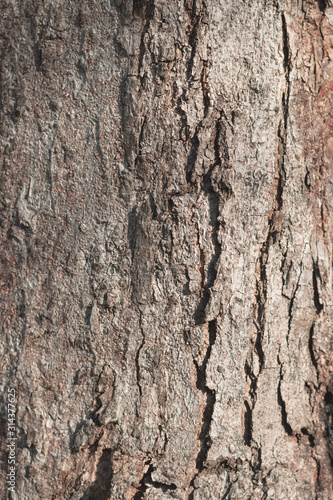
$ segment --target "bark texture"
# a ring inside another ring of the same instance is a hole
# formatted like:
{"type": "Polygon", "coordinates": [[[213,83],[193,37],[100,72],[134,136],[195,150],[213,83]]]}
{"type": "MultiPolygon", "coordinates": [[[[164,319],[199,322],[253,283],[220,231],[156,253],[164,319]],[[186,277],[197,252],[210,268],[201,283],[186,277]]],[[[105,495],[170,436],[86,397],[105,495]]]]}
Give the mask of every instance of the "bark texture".
{"type": "MultiPolygon", "coordinates": [[[[17,433],[18,440],[17,489],[14,499],[191,499],[282,499],[332,499],[333,417],[332,346],[333,82],[333,2],[329,0],[80,0],[1,0],[1,90],[1,325],[2,407],[5,411],[7,388],[14,387],[18,394],[17,433]]],[[[8,498],[3,467],[2,498],[8,498]]]]}

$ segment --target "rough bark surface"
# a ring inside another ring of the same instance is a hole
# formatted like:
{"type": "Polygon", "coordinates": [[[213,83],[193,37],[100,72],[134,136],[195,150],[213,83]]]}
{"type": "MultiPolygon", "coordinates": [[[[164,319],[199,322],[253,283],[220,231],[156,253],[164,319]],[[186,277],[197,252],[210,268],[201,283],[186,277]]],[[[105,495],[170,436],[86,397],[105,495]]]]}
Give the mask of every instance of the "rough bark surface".
{"type": "MultiPolygon", "coordinates": [[[[12,499],[254,499],[332,499],[333,415],[332,344],[333,82],[333,2],[308,0],[70,0],[1,0],[0,76],[1,148],[1,316],[2,416],[5,412],[7,388],[14,387],[18,394],[17,432],[18,446],[16,493],[12,499]]],[[[5,487],[6,467],[2,467],[1,498],[10,498],[5,487]]],[[[1,460],[7,461],[5,444],[1,460]]]]}

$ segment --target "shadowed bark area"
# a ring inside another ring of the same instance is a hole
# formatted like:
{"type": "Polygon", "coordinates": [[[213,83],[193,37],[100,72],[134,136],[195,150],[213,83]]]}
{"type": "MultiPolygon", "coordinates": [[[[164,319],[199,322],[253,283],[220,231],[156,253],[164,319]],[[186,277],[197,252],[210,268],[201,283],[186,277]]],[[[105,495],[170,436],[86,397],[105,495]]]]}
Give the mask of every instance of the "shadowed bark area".
{"type": "Polygon", "coordinates": [[[1,366],[2,469],[0,497],[10,498],[6,484],[7,392],[13,387],[17,395],[16,431],[16,492],[19,499],[192,499],[302,499],[325,500],[332,497],[333,424],[332,339],[333,83],[333,5],[332,1],[292,0],[173,0],[69,0],[1,0],[0,60],[1,366]]]}

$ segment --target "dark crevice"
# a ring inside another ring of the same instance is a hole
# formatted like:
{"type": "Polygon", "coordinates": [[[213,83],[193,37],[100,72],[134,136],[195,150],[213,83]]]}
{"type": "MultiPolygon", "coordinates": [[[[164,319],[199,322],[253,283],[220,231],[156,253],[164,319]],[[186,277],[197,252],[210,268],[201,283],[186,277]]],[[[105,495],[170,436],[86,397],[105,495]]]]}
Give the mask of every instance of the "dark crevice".
{"type": "Polygon", "coordinates": [[[203,97],[204,111],[204,117],[206,117],[207,116],[210,105],[209,91],[207,79],[208,69],[208,61],[203,61],[203,66],[201,74],[201,84],[203,97]]]}
{"type": "MultiPolygon", "coordinates": [[[[154,16],[155,4],[155,0],[143,0],[138,2],[135,2],[136,6],[136,13],[139,9],[142,16],[146,22],[142,31],[140,43],[140,51],[138,65],[138,75],[140,75],[140,71],[142,67],[143,61],[144,56],[146,51],[145,42],[145,36],[149,30],[150,24],[154,16]],[[140,10],[139,8],[140,5],[140,10]]],[[[143,76],[141,79],[141,85],[143,82],[143,76]]],[[[134,9],[134,3],[133,6],[134,9]]]]}
{"type": "Polygon", "coordinates": [[[147,125],[146,114],[143,118],[139,136],[137,151],[135,162],[136,169],[138,172],[140,165],[140,161],[142,158],[142,144],[144,139],[144,135],[146,128],[147,125]]]}
{"type": "Polygon", "coordinates": [[[300,286],[300,281],[302,273],[303,268],[303,264],[301,261],[300,266],[300,271],[295,288],[294,289],[289,305],[288,312],[288,330],[286,340],[287,340],[287,344],[289,347],[289,339],[291,330],[291,326],[293,317],[293,309],[296,296],[298,290],[300,286]]]}
{"type": "Polygon", "coordinates": [[[136,373],[136,380],[139,391],[140,397],[142,396],[142,388],[140,382],[140,371],[139,358],[140,354],[145,342],[145,336],[143,331],[142,324],[141,311],[140,313],[140,320],[139,318],[140,323],[140,327],[142,339],[139,347],[136,353],[135,359],[136,373]]]}
{"type": "MultiPolygon", "coordinates": [[[[254,347],[259,360],[259,371],[258,378],[262,371],[265,361],[265,356],[262,345],[266,322],[266,313],[267,291],[267,274],[266,269],[268,258],[268,254],[270,242],[270,233],[262,246],[259,258],[259,279],[257,279],[256,288],[256,319],[255,324],[257,332],[254,347]]],[[[257,382],[256,380],[253,384],[253,387],[256,391],[257,382]]],[[[255,390],[253,394],[255,396],[255,390]]]]}
{"type": "MultiPolygon", "coordinates": [[[[175,82],[174,85],[174,99],[176,103],[175,108],[175,112],[180,116],[181,120],[181,124],[180,128],[179,137],[181,141],[185,142],[188,140],[189,136],[189,127],[187,121],[187,117],[186,112],[182,109],[181,104],[182,106],[182,100],[185,100],[184,95],[180,97],[176,98],[177,90],[177,86],[175,82]]],[[[187,182],[190,183],[190,179],[187,179],[187,182]]]]}
{"type": "Polygon", "coordinates": [[[94,306],[90,305],[86,307],[85,314],[85,324],[88,326],[90,326],[90,320],[92,312],[92,307],[94,306]]]}
{"type": "Polygon", "coordinates": [[[328,450],[331,461],[333,467],[333,395],[332,391],[327,389],[324,399],[324,415],[326,431],[327,439],[328,450]]]}
{"type": "MultiPolygon", "coordinates": [[[[45,34],[45,33],[49,26],[51,18],[51,9],[52,5],[50,4],[47,14],[47,19],[45,24],[42,24],[38,38],[35,43],[34,48],[34,52],[35,66],[38,73],[42,70],[42,44],[45,34]]],[[[35,36],[37,31],[37,26],[34,26],[35,36]]]]}
{"type": "Polygon", "coordinates": [[[245,400],[244,407],[245,405],[244,420],[244,433],[243,437],[245,445],[250,447],[251,446],[252,436],[252,411],[248,402],[246,401],[245,400]]]}
{"type": "Polygon", "coordinates": [[[197,246],[199,251],[199,261],[200,281],[200,288],[203,289],[205,285],[205,256],[200,244],[199,232],[199,228],[197,222],[196,225],[197,246]]]}
{"type": "Polygon", "coordinates": [[[278,386],[277,395],[277,400],[279,405],[281,409],[281,422],[283,427],[288,435],[290,436],[294,435],[291,427],[287,420],[287,416],[286,407],[285,403],[282,397],[281,388],[281,383],[283,378],[282,371],[282,364],[280,367],[280,378],[278,386]]]}
{"type": "Polygon", "coordinates": [[[198,154],[199,146],[198,129],[198,125],[197,127],[194,135],[191,139],[190,144],[190,150],[187,161],[186,169],[186,180],[189,185],[192,184],[192,170],[194,169],[196,162],[198,154]]]}
{"type": "MultiPolygon", "coordinates": [[[[320,462],[317,457],[313,454],[313,457],[316,464],[316,483],[315,496],[315,500],[319,500],[318,493],[318,492],[320,488],[320,479],[321,467],[320,462]]],[[[332,467],[333,466],[333,462],[331,462],[332,467]]]]}
{"type": "MultiPolygon", "coordinates": [[[[0,120],[2,124],[3,108],[3,66],[5,58],[6,51],[8,47],[9,43],[9,37],[7,40],[3,42],[3,46],[1,50],[0,57],[0,120]]],[[[5,152],[6,150],[2,153],[3,157],[7,156],[6,155],[5,152]]]]}
{"type": "MultiPolygon", "coordinates": [[[[190,22],[190,33],[188,38],[188,42],[191,48],[191,53],[187,62],[186,77],[189,83],[191,79],[194,64],[194,60],[197,49],[197,45],[200,39],[200,29],[207,17],[207,7],[204,1],[203,1],[200,9],[198,11],[197,0],[193,0],[192,2],[185,2],[185,8],[188,14],[190,22]]],[[[202,126],[202,119],[196,127],[195,132],[190,142],[190,150],[186,167],[186,179],[188,184],[192,184],[192,178],[191,171],[194,169],[199,149],[199,132],[202,126]]],[[[203,98],[204,118],[207,116],[210,105],[209,91],[207,78],[208,72],[208,60],[202,61],[202,68],[200,78],[201,87],[203,98]]],[[[181,109],[181,100],[180,100],[177,107],[179,114],[181,114],[185,129],[185,133],[186,139],[188,134],[188,127],[186,117],[181,109]]],[[[184,92],[181,99],[186,100],[184,92]]]]}
{"type": "MultiPolygon", "coordinates": [[[[274,208],[275,211],[279,211],[282,209],[283,199],[283,190],[286,178],[285,165],[285,159],[287,144],[287,133],[289,113],[290,90],[291,56],[289,39],[285,15],[283,12],[281,15],[282,24],[283,46],[284,59],[283,63],[284,67],[285,83],[285,89],[282,95],[282,110],[283,120],[280,122],[277,133],[279,146],[278,157],[278,183],[276,195],[276,205],[274,208]]],[[[273,222],[273,217],[271,217],[271,222],[273,222]]]]}
{"type": "Polygon", "coordinates": [[[100,380],[101,377],[104,370],[104,365],[96,381],[95,388],[95,395],[93,403],[93,410],[90,412],[89,417],[95,424],[97,427],[101,427],[101,422],[100,422],[98,413],[101,408],[103,407],[103,403],[102,402],[101,397],[104,392],[105,391],[98,391],[98,387],[100,380]]]}
{"type": "Polygon", "coordinates": [[[97,427],[101,427],[102,424],[101,423],[99,419],[99,415],[97,414],[102,407],[103,405],[99,395],[95,397],[95,404],[96,406],[94,410],[89,416],[90,419],[94,422],[97,427]]]}
{"type": "MultiPolygon", "coordinates": [[[[217,277],[217,266],[220,258],[222,246],[219,240],[220,222],[219,218],[220,214],[220,206],[221,200],[227,201],[232,194],[232,189],[220,180],[219,184],[215,181],[213,177],[216,166],[222,168],[222,161],[229,164],[229,157],[227,145],[225,137],[225,131],[222,125],[221,121],[222,111],[220,117],[216,123],[214,146],[215,156],[214,161],[206,174],[202,177],[201,188],[206,195],[209,203],[210,220],[210,224],[212,228],[211,236],[214,249],[214,253],[207,267],[206,277],[204,272],[205,258],[204,253],[201,249],[198,241],[200,255],[201,283],[201,298],[195,313],[194,318],[196,324],[201,324],[205,322],[205,312],[210,296],[210,290],[213,286],[217,277]]],[[[200,230],[197,225],[197,232],[200,230]]]]}
{"type": "Polygon", "coordinates": [[[325,12],[325,11],[327,7],[327,0],[317,0],[317,4],[319,9],[321,12],[325,12]]]}
{"type": "Polygon", "coordinates": [[[132,260],[132,265],[134,261],[135,247],[136,237],[137,215],[137,207],[135,206],[129,213],[128,227],[127,236],[131,252],[132,260]]]}
{"type": "Polygon", "coordinates": [[[313,448],[315,447],[315,440],[313,435],[307,429],[303,427],[302,429],[301,427],[301,433],[306,436],[308,437],[309,443],[312,449],[313,448]]]}
{"type": "Polygon", "coordinates": [[[231,482],[230,482],[227,487],[226,491],[221,498],[221,500],[226,500],[230,497],[229,496],[231,489],[233,483],[231,482]]]}
{"type": "Polygon", "coordinates": [[[53,191],[52,170],[52,155],[54,147],[57,134],[57,126],[55,123],[53,126],[53,135],[51,143],[49,150],[48,161],[48,168],[46,173],[48,185],[49,187],[49,191],[51,206],[51,208],[54,212],[55,206],[55,205],[53,197],[53,191]]]}
{"type": "Polygon", "coordinates": [[[96,477],[94,482],[83,495],[82,500],[109,500],[111,493],[111,486],[113,474],[112,465],[112,449],[104,449],[97,466],[96,477]]]}
{"type": "Polygon", "coordinates": [[[21,332],[21,345],[24,345],[27,326],[26,306],[26,294],[24,290],[21,290],[21,301],[19,315],[22,318],[23,322],[21,332]]]}
{"type": "MultiPolygon", "coordinates": [[[[287,249],[283,254],[283,261],[282,259],[280,270],[282,274],[282,282],[284,287],[288,286],[290,278],[290,274],[293,266],[293,262],[292,259],[288,265],[287,259],[288,251],[287,249]]],[[[290,298],[282,292],[282,293],[286,298],[290,298]]]]}
{"type": "Polygon", "coordinates": [[[177,488],[176,484],[172,483],[170,484],[162,483],[157,481],[153,481],[153,479],[150,483],[147,481],[148,484],[150,484],[155,488],[161,489],[163,493],[164,492],[169,491],[173,491],[177,489],[177,488]]]}
{"type": "Polygon", "coordinates": [[[190,27],[189,44],[191,47],[191,54],[187,64],[187,80],[191,79],[194,62],[195,55],[196,55],[198,39],[199,39],[199,30],[202,24],[205,20],[207,16],[207,9],[206,5],[204,1],[202,3],[202,9],[197,12],[197,1],[193,0],[192,4],[192,8],[189,14],[191,26],[190,27]]]}
{"type": "MultiPolygon", "coordinates": [[[[287,132],[289,112],[290,86],[291,60],[291,56],[289,39],[285,15],[282,11],[281,15],[282,27],[283,48],[284,58],[283,62],[285,81],[285,90],[282,95],[282,100],[281,104],[282,112],[282,118],[279,124],[277,134],[278,149],[277,160],[277,182],[275,196],[271,214],[268,221],[268,232],[266,240],[261,247],[257,264],[257,272],[256,289],[254,307],[254,322],[257,333],[254,343],[254,350],[258,356],[259,364],[259,373],[255,375],[248,361],[245,366],[245,373],[251,379],[250,394],[251,400],[248,407],[253,411],[256,401],[256,397],[258,379],[265,365],[265,354],[263,348],[263,340],[266,324],[266,314],[267,292],[268,279],[267,274],[267,265],[270,248],[271,245],[276,243],[279,235],[279,231],[277,222],[282,218],[283,200],[283,193],[286,180],[285,161],[287,142],[287,132]]],[[[292,308],[297,289],[297,285],[289,309],[289,328],[290,330],[292,308]]]]}
{"type": "Polygon", "coordinates": [[[49,185],[49,190],[51,206],[51,209],[54,211],[53,189],[52,172],[52,157],[53,143],[50,149],[49,148],[48,168],[46,173],[48,185],[49,185]]]}
{"type": "Polygon", "coordinates": [[[282,15],[282,23],[283,43],[284,63],[284,67],[286,86],[286,90],[283,96],[283,104],[284,126],[284,130],[285,136],[287,133],[287,122],[289,114],[290,85],[291,61],[291,55],[289,37],[285,15],[282,11],[281,17],[282,15]]]}
{"type": "Polygon", "coordinates": [[[216,267],[220,257],[221,251],[221,245],[218,240],[219,224],[218,218],[219,214],[219,194],[211,190],[207,195],[209,203],[210,211],[210,223],[212,227],[212,240],[214,247],[214,254],[211,259],[208,266],[207,273],[206,287],[210,288],[213,286],[217,276],[217,271],[216,267]]]}
{"type": "Polygon", "coordinates": [[[96,146],[97,152],[100,158],[101,164],[104,165],[104,158],[103,153],[101,147],[100,125],[100,121],[98,118],[96,121],[96,129],[95,133],[96,137],[96,146]]]}
{"type": "Polygon", "coordinates": [[[207,385],[207,367],[211,354],[212,348],[216,342],[217,330],[217,320],[213,320],[208,323],[209,335],[209,344],[203,361],[200,367],[194,359],[194,362],[197,373],[197,379],[196,386],[206,397],[206,405],[203,414],[202,425],[199,437],[199,440],[201,444],[196,461],[196,467],[197,471],[190,484],[194,488],[194,482],[196,478],[204,468],[208,453],[212,443],[210,436],[210,432],[214,408],[216,400],[215,391],[210,389],[207,385]]]}
{"type": "Polygon", "coordinates": [[[85,34],[86,29],[82,29],[81,36],[79,51],[79,57],[76,66],[80,75],[82,79],[82,84],[81,89],[85,83],[87,79],[86,72],[86,68],[83,61],[84,61],[84,56],[83,49],[85,34]]]}
{"type": "Polygon", "coordinates": [[[150,207],[152,216],[152,220],[157,220],[157,207],[153,196],[150,193],[149,197],[150,207]]]}
{"type": "Polygon", "coordinates": [[[319,315],[321,312],[323,308],[323,304],[321,302],[318,284],[318,282],[321,282],[321,278],[318,263],[313,258],[313,282],[314,298],[314,302],[317,314],[319,315]]]}
{"type": "Polygon", "coordinates": [[[143,498],[145,492],[148,488],[148,486],[152,486],[157,489],[160,489],[164,493],[168,491],[173,491],[177,489],[176,485],[172,483],[168,484],[152,480],[152,473],[156,470],[154,466],[150,463],[150,459],[146,464],[150,464],[148,469],[142,478],[136,493],[133,498],[133,500],[139,500],[143,498]]]}
{"type": "Polygon", "coordinates": [[[133,0],[133,16],[136,17],[140,17],[145,18],[147,5],[147,0],[133,0]]]}
{"type": "Polygon", "coordinates": [[[314,349],[313,340],[314,332],[314,328],[315,324],[313,323],[310,329],[308,347],[309,345],[309,351],[312,363],[316,370],[317,374],[317,379],[318,377],[318,365],[315,354],[314,349]]]}
{"type": "Polygon", "coordinates": [[[222,109],[219,118],[216,122],[215,127],[214,152],[214,156],[215,162],[213,166],[220,165],[220,167],[229,168],[230,166],[230,162],[229,153],[226,134],[226,128],[223,122],[223,118],[225,118],[225,115],[222,109]]]}
{"type": "MultiPolygon", "coordinates": [[[[133,500],[139,500],[143,498],[144,496],[144,494],[147,489],[146,479],[151,476],[151,472],[154,470],[152,465],[149,465],[149,467],[147,471],[142,478],[137,489],[137,491],[133,498],[133,500]]],[[[148,461],[147,464],[151,462],[149,461],[148,461]]]]}

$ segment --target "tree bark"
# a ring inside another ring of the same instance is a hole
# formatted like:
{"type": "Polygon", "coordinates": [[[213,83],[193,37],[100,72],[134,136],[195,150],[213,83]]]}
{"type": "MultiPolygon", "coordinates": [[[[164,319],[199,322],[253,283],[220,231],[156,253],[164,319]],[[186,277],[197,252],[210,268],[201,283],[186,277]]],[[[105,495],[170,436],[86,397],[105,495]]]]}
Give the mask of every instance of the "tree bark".
{"type": "Polygon", "coordinates": [[[1,0],[1,247],[2,463],[2,498],[39,499],[275,499],[332,499],[333,419],[332,346],[333,0],[122,0],[71,1],[57,0],[1,0]],[[15,494],[7,488],[7,389],[15,389],[17,397],[15,494]]]}

